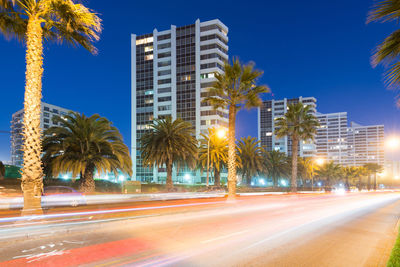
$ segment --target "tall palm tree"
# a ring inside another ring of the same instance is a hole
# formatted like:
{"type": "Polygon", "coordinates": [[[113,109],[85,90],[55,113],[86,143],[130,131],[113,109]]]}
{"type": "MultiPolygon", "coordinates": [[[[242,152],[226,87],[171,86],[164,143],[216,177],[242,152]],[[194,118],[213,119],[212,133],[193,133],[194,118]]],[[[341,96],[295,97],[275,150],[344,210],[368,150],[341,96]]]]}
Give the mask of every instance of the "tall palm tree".
{"type": "Polygon", "coordinates": [[[298,175],[301,179],[304,187],[304,180],[309,180],[312,178],[314,165],[313,160],[313,158],[309,157],[299,157],[298,160],[298,175]]]}
{"type": "Polygon", "coordinates": [[[241,165],[239,171],[245,179],[247,185],[251,185],[251,180],[253,176],[257,174],[261,174],[264,170],[264,158],[263,156],[265,152],[264,148],[260,146],[261,141],[258,141],[257,138],[248,136],[248,137],[239,139],[237,150],[238,148],[238,155],[241,160],[241,165]]]}
{"type": "Polygon", "coordinates": [[[59,43],[66,42],[75,46],[80,45],[95,54],[97,51],[92,42],[98,40],[101,29],[101,21],[95,13],[81,4],[70,0],[0,0],[0,32],[8,38],[13,37],[23,41],[26,45],[26,78],[24,104],[23,137],[24,135],[22,181],[21,185],[24,196],[24,214],[35,213],[41,213],[41,200],[43,172],[40,157],[42,152],[40,120],[42,90],[43,58],[43,40],[55,41],[59,43]]]}
{"type": "Polygon", "coordinates": [[[362,179],[366,174],[367,176],[369,171],[366,168],[362,166],[357,166],[359,167],[355,167],[359,170],[358,171],[356,174],[356,178],[358,178],[358,190],[361,191],[363,186],[362,183],[362,179]]]}
{"type": "Polygon", "coordinates": [[[273,150],[271,152],[267,152],[264,161],[265,167],[265,171],[267,176],[272,178],[274,187],[278,187],[278,179],[284,177],[285,177],[289,174],[290,170],[289,171],[289,166],[287,163],[287,158],[286,154],[279,151],[273,150]]]}
{"type": "Polygon", "coordinates": [[[340,165],[336,164],[332,161],[326,163],[319,167],[316,171],[317,177],[322,178],[320,179],[325,179],[325,185],[326,191],[331,191],[332,187],[332,182],[338,178],[340,178],[342,174],[342,170],[340,165]]]}
{"type": "Polygon", "coordinates": [[[220,186],[220,173],[222,168],[225,167],[228,159],[228,143],[227,139],[223,138],[223,139],[219,138],[216,133],[217,129],[215,128],[208,128],[208,135],[201,133],[202,139],[200,139],[199,156],[199,162],[202,170],[207,169],[208,143],[210,144],[209,151],[209,159],[210,169],[213,169],[214,175],[214,186],[220,186]]]}
{"type": "Polygon", "coordinates": [[[345,179],[345,184],[346,190],[349,190],[350,188],[350,182],[355,180],[359,175],[360,169],[357,167],[352,166],[342,167],[342,173],[345,179]]]}
{"type": "Polygon", "coordinates": [[[383,169],[383,167],[376,163],[366,163],[365,165],[364,163],[364,167],[367,171],[368,175],[368,190],[372,189],[371,188],[371,174],[375,175],[374,176],[374,185],[373,187],[375,191],[377,188],[377,173],[381,172],[383,169]]]}
{"type": "Polygon", "coordinates": [[[197,158],[198,142],[194,136],[194,132],[191,124],[179,118],[173,121],[170,115],[164,119],[155,119],[151,126],[151,131],[141,137],[141,152],[144,166],[152,167],[155,166],[159,167],[166,166],[167,174],[166,184],[169,191],[173,188],[172,173],[173,166],[175,165],[178,170],[183,166],[195,167],[197,158]]]}
{"type": "Polygon", "coordinates": [[[71,172],[73,177],[81,175],[80,188],[81,192],[92,192],[95,190],[94,175],[95,171],[102,173],[113,172],[116,177],[119,170],[132,176],[132,163],[128,148],[123,142],[122,136],[116,127],[112,126],[111,122],[97,114],[88,117],[82,114],[76,113],[70,113],[62,118],[56,117],[54,122],[59,122],[60,126],[51,127],[44,132],[43,149],[44,147],[43,163],[54,177],[62,173],[71,172]]]}
{"type": "Polygon", "coordinates": [[[281,138],[285,136],[290,136],[292,143],[292,164],[291,187],[291,192],[297,192],[297,169],[298,147],[299,143],[303,140],[313,140],[316,132],[316,128],[319,124],[317,119],[314,115],[309,112],[311,107],[300,102],[297,103],[288,105],[288,109],[284,116],[277,119],[275,123],[275,133],[277,138],[281,138]]]}
{"type": "MultiPolygon", "coordinates": [[[[398,88],[400,84],[400,63],[399,59],[400,53],[400,30],[398,29],[385,38],[382,43],[378,45],[372,57],[372,62],[373,68],[380,64],[381,64],[388,68],[388,69],[385,75],[385,83],[388,88],[398,88]]],[[[397,0],[380,0],[375,3],[368,15],[367,22],[393,22],[397,23],[400,18],[400,2],[397,0]]],[[[400,98],[396,104],[400,105],[400,98]]]]}
{"type": "Polygon", "coordinates": [[[5,175],[5,167],[2,161],[0,161],[0,179],[3,179],[5,175]]]}
{"type": "Polygon", "coordinates": [[[235,135],[236,115],[239,110],[244,107],[248,109],[262,105],[260,94],[269,92],[269,87],[262,85],[256,85],[263,72],[254,69],[254,64],[242,65],[239,59],[233,59],[231,65],[228,61],[224,65],[224,74],[216,73],[215,75],[216,81],[211,89],[209,89],[209,96],[204,98],[202,102],[210,104],[215,109],[229,109],[229,121],[228,144],[228,192],[229,198],[235,197],[236,193],[236,152],[235,135]]]}

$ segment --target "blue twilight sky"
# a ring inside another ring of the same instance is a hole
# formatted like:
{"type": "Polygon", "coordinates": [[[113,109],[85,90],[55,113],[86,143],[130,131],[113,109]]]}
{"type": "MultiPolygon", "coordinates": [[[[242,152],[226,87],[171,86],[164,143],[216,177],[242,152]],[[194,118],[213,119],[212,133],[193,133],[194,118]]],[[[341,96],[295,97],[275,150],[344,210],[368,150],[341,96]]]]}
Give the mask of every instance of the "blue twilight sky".
{"type": "MultiPolygon", "coordinates": [[[[275,98],[306,96],[316,96],[319,112],[336,112],[347,111],[349,120],[364,124],[385,124],[387,134],[400,132],[399,112],[394,103],[395,92],[384,90],[381,80],[382,68],[372,69],[369,62],[370,53],[380,41],[397,26],[388,24],[365,24],[367,12],[373,0],[344,0],[326,1],[316,0],[300,1],[296,0],[278,1],[267,0],[261,1],[206,0],[198,1],[124,1],[117,4],[104,0],[82,0],[86,5],[101,14],[104,30],[98,45],[99,55],[93,56],[83,49],[51,44],[45,44],[44,56],[43,101],[88,114],[98,113],[110,119],[121,131],[127,144],[130,145],[130,33],[141,34],[151,32],[155,27],[159,30],[168,29],[171,24],[179,26],[194,23],[198,17],[201,21],[218,18],[229,27],[229,56],[239,55],[243,62],[255,61],[258,68],[265,71],[262,82],[270,86],[275,98]]],[[[0,117],[0,130],[9,131],[12,113],[22,108],[24,87],[24,47],[16,41],[8,41],[0,36],[0,86],[1,90],[0,117]]],[[[238,115],[237,136],[257,135],[257,110],[243,111],[238,115]]],[[[9,160],[9,136],[0,132],[0,160],[9,160]]],[[[264,99],[270,99],[272,95],[266,95],[264,99]]]]}

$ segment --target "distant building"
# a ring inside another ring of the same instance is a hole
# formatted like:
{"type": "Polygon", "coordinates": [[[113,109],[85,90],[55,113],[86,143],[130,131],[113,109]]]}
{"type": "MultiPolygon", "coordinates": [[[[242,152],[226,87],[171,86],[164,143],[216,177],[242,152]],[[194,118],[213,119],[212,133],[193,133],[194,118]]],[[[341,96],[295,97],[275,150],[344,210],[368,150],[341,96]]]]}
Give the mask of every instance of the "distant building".
{"type": "Polygon", "coordinates": [[[348,142],[347,144],[348,127],[347,112],[340,112],[338,113],[331,113],[325,114],[317,113],[317,117],[320,124],[317,130],[317,134],[315,139],[316,149],[316,155],[318,158],[322,158],[328,161],[333,161],[337,164],[343,165],[347,164],[348,152],[348,142]]]}
{"type": "Polygon", "coordinates": [[[399,179],[400,179],[400,161],[392,160],[386,160],[384,170],[385,176],[390,178],[399,179]]]}
{"type": "MultiPolygon", "coordinates": [[[[201,101],[207,95],[207,91],[216,80],[213,75],[217,72],[222,74],[224,62],[228,60],[228,29],[219,19],[202,22],[198,19],[194,24],[178,27],[172,25],[170,29],[162,31],[155,30],[151,33],[140,35],[131,34],[131,69],[132,111],[132,146],[131,151],[133,166],[133,173],[136,180],[152,182],[165,182],[166,173],[165,168],[157,168],[151,169],[143,167],[140,152],[140,138],[147,133],[154,119],[170,116],[174,119],[180,118],[191,123],[195,132],[196,138],[200,138],[200,134],[211,127],[228,127],[228,110],[215,110],[208,104],[201,101]]],[[[177,173],[174,169],[173,182],[183,183],[204,182],[205,174],[201,177],[199,172],[195,173],[188,170],[177,173]]]]}
{"type": "MultiPolygon", "coordinates": [[[[22,109],[12,114],[11,127],[11,165],[22,166],[23,162],[23,151],[22,153],[23,140],[22,133],[24,109],[22,109]]],[[[61,116],[67,114],[70,110],[53,105],[42,102],[41,105],[41,114],[40,129],[44,130],[52,126],[56,126],[58,124],[52,120],[55,115],[61,116]]]]}
{"type": "Polygon", "coordinates": [[[385,162],[384,131],[384,125],[376,125],[362,126],[353,122],[348,129],[348,133],[347,137],[348,141],[348,156],[347,165],[354,166],[361,166],[367,163],[376,163],[384,167],[385,162]]]}
{"type": "MultiPolygon", "coordinates": [[[[298,97],[300,98],[289,99],[285,98],[281,100],[272,100],[264,101],[262,106],[258,110],[258,135],[261,145],[265,146],[268,151],[276,150],[290,155],[292,154],[292,146],[290,137],[285,137],[278,139],[274,133],[275,131],[275,120],[280,117],[284,116],[288,109],[288,105],[300,102],[306,105],[311,106],[310,113],[316,116],[316,98],[312,97],[298,97]]],[[[299,156],[304,157],[310,157],[315,156],[316,150],[314,142],[307,140],[301,140],[299,144],[299,156]]]]}

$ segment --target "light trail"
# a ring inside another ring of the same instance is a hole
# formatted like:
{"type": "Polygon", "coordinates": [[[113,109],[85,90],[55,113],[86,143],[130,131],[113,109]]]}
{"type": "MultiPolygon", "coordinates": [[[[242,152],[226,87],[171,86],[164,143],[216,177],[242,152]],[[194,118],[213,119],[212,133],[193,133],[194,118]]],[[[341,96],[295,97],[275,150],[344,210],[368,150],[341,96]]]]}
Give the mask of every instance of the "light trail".
{"type": "Polygon", "coordinates": [[[84,212],[62,213],[58,214],[36,215],[28,216],[0,218],[0,223],[10,222],[25,221],[40,220],[47,219],[65,217],[80,216],[91,215],[95,215],[115,213],[128,212],[137,211],[152,210],[172,208],[183,207],[197,206],[204,205],[221,204],[221,202],[205,202],[201,203],[194,203],[174,205],[159,206],[145,207],[136,208],[116,209],[109,210],[89,211],[84,212]]]}

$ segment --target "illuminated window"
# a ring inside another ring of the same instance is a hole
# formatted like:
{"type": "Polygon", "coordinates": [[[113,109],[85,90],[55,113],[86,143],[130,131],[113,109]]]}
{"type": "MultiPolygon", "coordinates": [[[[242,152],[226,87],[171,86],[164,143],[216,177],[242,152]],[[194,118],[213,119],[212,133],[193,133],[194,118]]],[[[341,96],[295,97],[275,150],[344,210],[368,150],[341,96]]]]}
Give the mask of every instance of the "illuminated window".
{"type": "Polygon", "coordinates": [[[145,52],[149,52],[153,51],[153,46],[146,46],[144,49],[145,52]]]}
{"type": "Polygon", "coordinates": [[[146,99],[145,102],[145,104],[152,104],[153,103],[153,99],[146,99]]]}
{"type": "Polygon", "coordinates": [[[147,37],[149,38],[145,38],[137,40],[136,41],[136,45],[146,44],[148,43],[152,43],[153,41],[153,37],[147,37]]]}
{"type": "Polygon", "coordinates": [[[213,73],[205,73],[207,74],[202,74],[200,75],[201,79],[214,78],[215,76],[215,74],[213,73]]]}
{"type": "Polygon", "coordinates": [[[151,55],[145,55],[145,60],[153,60],[153,54],[149,54],[151,55]]]}
{"type": "Polygon", "coordinates": [[[266,136],[272,136],[272,132],[268,132],[267,131],[266,136]]]}
{"type": "Polygon", "coordinates": [[[181,77],[181,81],[190,81],[191,79],[191,75],[185,75],[181,77]]]}

